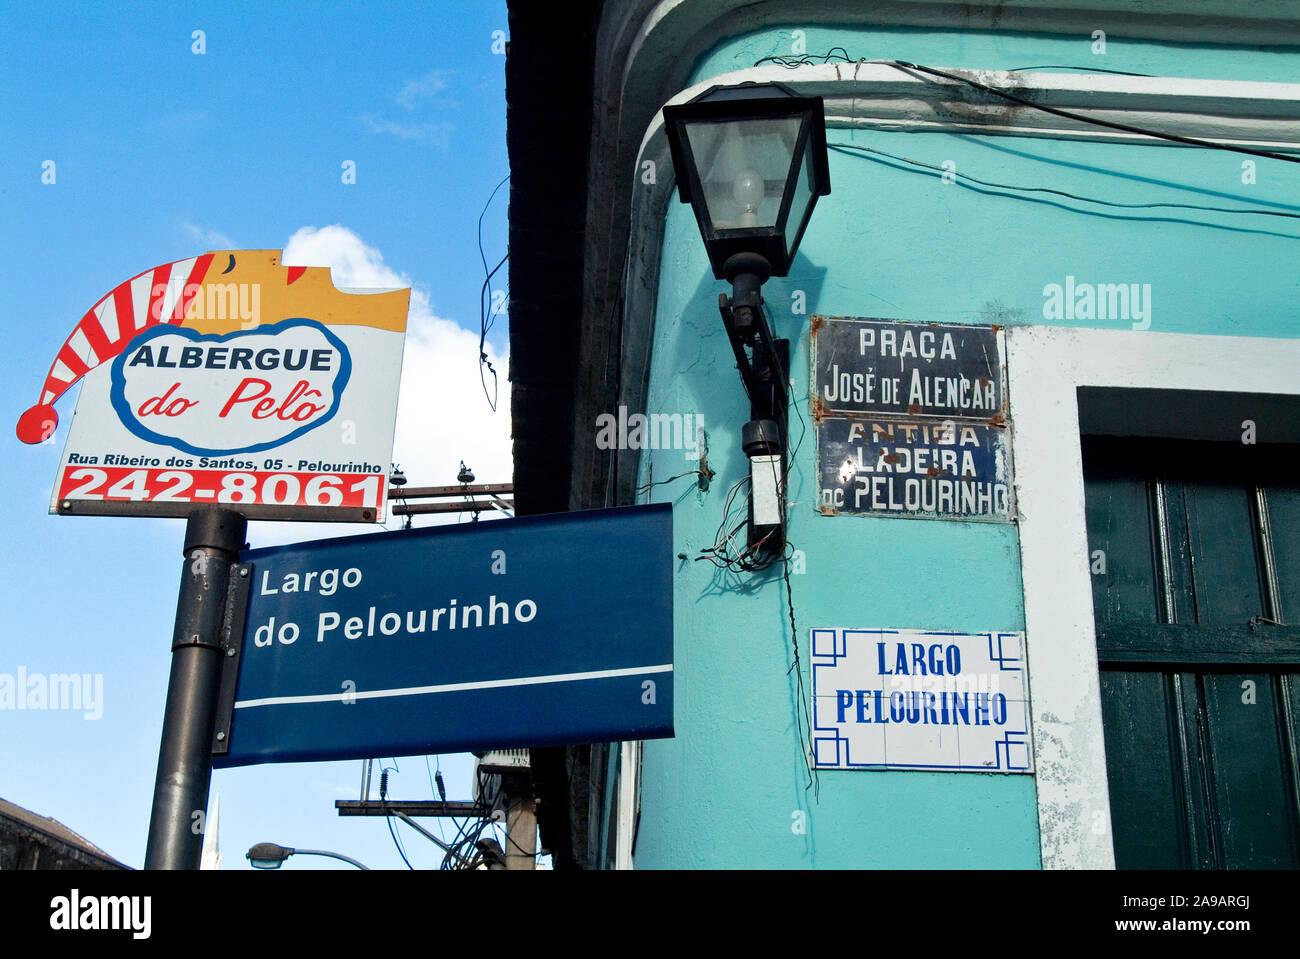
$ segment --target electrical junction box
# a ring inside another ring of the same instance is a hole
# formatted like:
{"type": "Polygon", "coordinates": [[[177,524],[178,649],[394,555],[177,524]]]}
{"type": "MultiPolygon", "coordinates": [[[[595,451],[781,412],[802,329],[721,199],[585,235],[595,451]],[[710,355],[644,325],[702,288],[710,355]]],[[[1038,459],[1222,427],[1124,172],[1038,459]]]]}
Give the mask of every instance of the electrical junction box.
{"type": "Polygon", "coordinates": [[[525,748],[491,750],[477,755],[477,769],[488,774],[519,772],[526,772],[530,770],[530,757],[529,750],[525,748]]]}
{"type": "Polygon", "coordinates": [[[474,800],[489,807],[491,811],[488,817],[496,821],[505,822],[504,796],[502,775],[528,773],[531,767],[529,750],[525,748],[491,750],[476,756],[473,780],[474,800]]]}

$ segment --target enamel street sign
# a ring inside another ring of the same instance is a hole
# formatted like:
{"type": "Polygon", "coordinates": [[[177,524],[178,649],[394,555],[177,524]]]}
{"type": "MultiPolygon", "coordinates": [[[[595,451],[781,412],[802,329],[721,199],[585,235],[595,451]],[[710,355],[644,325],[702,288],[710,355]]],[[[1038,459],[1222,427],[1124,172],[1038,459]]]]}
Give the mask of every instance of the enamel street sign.
{"type": "Polygon", "coordinates": [[[81,390],[53,490],[50,512],[70,514],[185,516],[197,505],[224,505],[254,519],[382,521],[385,509],[409,290],[347,294],[333,287],[328,268],[282,267],[279,251],[221,251],[156,267],[120,285],[89,309],[60,349],[46,377],[39,403],[23,414],[17,426],[18,438],[31,444],[50,440],[57,420],[52,404],[78,380],[81,390]]]}
{"type": "Polygon", "coordinates": [[[825,769],[892,769],[1026,773],[1033,771],[1029,731],[1023,633],[994,631],[978,633],[908,629],[813,628],[811,632],[813,699],[813,749],[815,766],[825,769]]]}
{"type": "Polygon", "coordinates": [[[245,551],[237,575],[248,594],[241,649],[224,684],[214,761],[216,766],[406,755],[666,737],[673,736],[672,509],[668,503],[381,533],[245,551]]]}
{"type": "Polygon", "coordinates": [[[999,327],[897,322],[893,320],[814,317],[815,342],[813,380],[818,405],[824,412],[873,416],[904,415],[1000,422],[1006,415],[1005,367],[1003,337],[999,327]]]}
{"type": "Polygon", "coordinates": [[[999,327],[814,316],[811,322],[812,408],[817,442],[819,479],[817,507],[823,515],[855,514],[930,519],[1006,522],[1015,518],[1003,335],[999,327]]]}
{"type": "Polygon", "coordinates": [[[993,521],[1005,521],[1010,514],[1011,498],[1008,440],[1006,430],[978,423],[907,418],[902,419],[830,417],[816,423],[820,476],[819,493],[822,512],[993,521]]]}

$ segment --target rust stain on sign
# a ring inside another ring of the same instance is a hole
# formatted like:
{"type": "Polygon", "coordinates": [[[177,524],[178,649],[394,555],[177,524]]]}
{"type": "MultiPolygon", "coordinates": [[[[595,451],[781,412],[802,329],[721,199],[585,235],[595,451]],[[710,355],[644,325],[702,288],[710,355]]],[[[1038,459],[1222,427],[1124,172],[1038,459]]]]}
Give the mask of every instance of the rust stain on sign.
{"type": "Polygon", "coordinates": [[[822,399],[815,395],[810,398],[810,407],[814,422],[819,422],[828,416],[828,411],[822,399]]]}
{"type": "Polygon", "coordinates": [[[813,315],[810,319],[810,333],[815,336],[826,325],[826,317],[819,315],[813,315]]]}
{"type": "Polygon", "coordinates": [[[837,510],[830,506],[823,505],[819,507],[819,511],[822,515],[829,516],[834,516],[838,515],[837,510]]]}
{"type": "Polygon", "coordinates": [[[1006,421],[1004,413],[1001,411],[997,411],[987,422],[990,427],[1002,427],[1006,425],[1006,421]]]}

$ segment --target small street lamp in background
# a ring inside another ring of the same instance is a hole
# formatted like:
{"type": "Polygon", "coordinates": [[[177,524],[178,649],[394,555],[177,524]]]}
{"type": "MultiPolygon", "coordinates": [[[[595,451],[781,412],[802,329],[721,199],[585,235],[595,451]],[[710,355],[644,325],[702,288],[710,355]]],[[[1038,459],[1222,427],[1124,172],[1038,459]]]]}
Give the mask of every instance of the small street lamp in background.
{"type": "MultiPolygon", "coordinates": [[[[394,464],[392,473],[389,478],[390,488],[390,497],[396,499],[400,502],[404,501],[402,494],[402,489],[407,483],[407,479],[400,466],[394,464]]],[[[412,525],[412,520],[409,513],[404,518],[402,529],[410,529],[412,525]]]]}
{"type": "Polygon", "coordinates": [[[259,869],[278,869],[291,855],[311,855],[335,858],[346,862],[362,870],[369,870],[369,868],[356,860],[344,855],[324,850],[296,849],[272,843],[259,843],[249,849],[246,856],[252,866],[259,869]]]}

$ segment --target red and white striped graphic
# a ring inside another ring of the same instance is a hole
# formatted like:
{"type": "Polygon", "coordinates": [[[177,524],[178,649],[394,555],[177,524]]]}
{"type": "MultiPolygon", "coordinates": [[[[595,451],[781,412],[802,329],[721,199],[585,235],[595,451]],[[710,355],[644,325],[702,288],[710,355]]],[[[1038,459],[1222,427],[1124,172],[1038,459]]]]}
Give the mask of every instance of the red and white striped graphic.
{"type": "Polygon", "coordinates": [[[141,273],[117,286],[87,311],[60,348],[47,374],[39,402],[21,415],[16,428],[18,439],[27,444],[40,444],[52,434],[57,424],[57,414],[52,404],[85,374],[120,354],[128,342],[142,330],[163,323],[180,326],[194,297],[198,293],[214,256],[209,254],[165,264],[141,273]]]}

